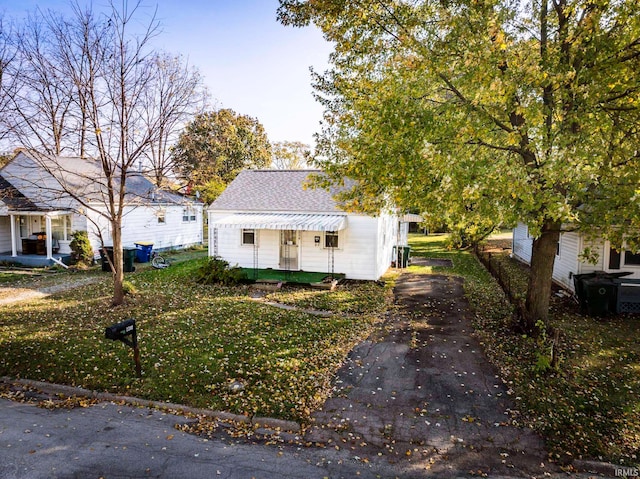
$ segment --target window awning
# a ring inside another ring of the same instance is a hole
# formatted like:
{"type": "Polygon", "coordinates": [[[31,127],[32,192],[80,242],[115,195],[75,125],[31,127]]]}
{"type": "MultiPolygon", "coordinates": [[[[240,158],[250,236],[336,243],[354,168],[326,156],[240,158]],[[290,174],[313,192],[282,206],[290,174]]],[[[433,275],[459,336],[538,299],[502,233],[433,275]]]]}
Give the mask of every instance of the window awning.
{"type": "Polygon", "coordinates": [[[419,223],[423,221],[423,217],[417,214],[413,214],[409,213],[404,215],[403,216],[401,220],[403,222],[408,222],[406,223],[412,222],[419,223]]]}
{"type": "Polygon", "coordinates": [[[337,231],[346,228],[346,216],[342,215],[302,214],[261,214],[239,213],[227,216],[210,223],[210,227],[217,228],[255,229],[278,230],[319,231],[337,231]]]}

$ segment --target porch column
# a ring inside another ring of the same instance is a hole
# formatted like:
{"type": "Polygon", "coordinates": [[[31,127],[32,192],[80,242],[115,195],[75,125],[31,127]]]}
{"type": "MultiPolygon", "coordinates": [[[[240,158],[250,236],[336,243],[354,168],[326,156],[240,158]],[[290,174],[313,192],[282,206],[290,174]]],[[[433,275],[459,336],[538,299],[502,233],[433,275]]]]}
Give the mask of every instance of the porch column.
{"type": "Polygon", "coordinates": [[[46,254],[48,259],[52,259],[52,246],[51,223],[51,218],[48,214],[45,217],[46,245],[46,254]]]}
{"type": "Polygon", "coordinates": [[[15,215],[10,215],[10,223],[11,237],[12,253],[12,257],[16,257],[17,255],[17,241],[16,236],[15,219],[16,219],[15,215]]]}

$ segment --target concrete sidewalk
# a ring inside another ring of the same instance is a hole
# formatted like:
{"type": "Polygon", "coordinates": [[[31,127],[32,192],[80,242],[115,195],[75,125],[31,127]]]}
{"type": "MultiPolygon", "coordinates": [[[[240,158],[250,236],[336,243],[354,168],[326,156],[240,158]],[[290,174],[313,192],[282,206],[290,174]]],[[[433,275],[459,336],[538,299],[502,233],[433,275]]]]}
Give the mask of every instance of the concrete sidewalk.
{"type": "Polygon", "coordinates": [[[422,275],[402,274],[394,291],[399,312],[387,322],[386,330],[355,348],[336,379],[337,391],[313,417],[315,425],[306,436],[308,440],[346,444],[356,453],[375,461],[385,460],[402,466],[408,471],[428,471],[433,474],[462,473],[519,476],[531,476],[554,472],[554,466],[548,463],[543,441],[530,430],[513,426],[509,411],[512,405],[505,387],[494,369],[484,357],[481,346],[473,336],[468,305],[464,296],[461,279],[442,275],[422,275]]]}

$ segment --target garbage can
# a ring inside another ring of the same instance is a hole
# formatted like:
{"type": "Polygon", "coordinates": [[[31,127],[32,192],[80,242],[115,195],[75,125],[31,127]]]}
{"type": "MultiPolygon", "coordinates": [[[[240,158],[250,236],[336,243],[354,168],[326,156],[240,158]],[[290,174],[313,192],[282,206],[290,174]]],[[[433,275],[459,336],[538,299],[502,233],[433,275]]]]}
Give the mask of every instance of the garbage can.
{"type": "Polygon", "coordinates": [[[137,252],[137,248],[133,248],[127,247],[129,248],[123,248],[123,270],[126,274],[126,272],[134,272],[135,270],[134,261],[136,257],[137,252]]]}
{"type": "Polygon", "coordinates": [[[153,244],[152,242],[135,242],[136,250],[136,261],[140,263],[145,263],[150,261],[153,244]]]}
{"type": "Polygon", "coordinates": [[[585,282],[587,280],[595,278],[597,275],[596,271],[590,273],[578,274],[574,274],[572,277],[574,285],[575,292],[577,297],[580,308],[580,312],[584,314],[587,312],[587,292],[585,282]]]}
{"type": "Polygon", "coordinates": [[[393,246],[393,255],[395,263],[397,268],[406,268],[409,264],[410,250],[410,246],[393,246]]]}
{"type": "Polygon", "coordinates": [[[587,315],[602,317],[615,313],[617,305],[618,284],[611,278],[596,277],[584,280],[583,285],[586,293],[587,315]]]}
{"type": "MultiPolygon", "coordinates": [[[[123,272],[134,272],[135,268],[133,264],[136,255],[137,249],[135,248],[123,248],[123,272]]],[[[100,249],[102,271],[107,272],[112,272],[111,265],[109,264],[109,258],[113,264],[114,258],[114,251],[112,246],[108,246],[100,249]]]]}
{"type": "Polygon", "coordinates": [[[112,270],[109,262],[109,258],[113,263],[113,247],[102,247],[100,251],[102,270],[104,272],[111,272],[112,270]]]}

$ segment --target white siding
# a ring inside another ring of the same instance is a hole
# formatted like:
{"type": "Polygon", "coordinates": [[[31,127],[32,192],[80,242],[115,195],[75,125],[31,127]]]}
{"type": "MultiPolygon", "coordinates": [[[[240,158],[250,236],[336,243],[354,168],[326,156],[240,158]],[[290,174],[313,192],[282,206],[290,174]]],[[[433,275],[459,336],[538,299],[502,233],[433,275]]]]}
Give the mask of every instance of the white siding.
{"type": "Polygon", "coordinates": [[[409,229],[410,223],[406,222],[400,222],[399,226],[398,235],[398,239],[397,243],[402,246],[404,246],[408,245],[408,239],[409,229]]]}
{"type": "Polygon", "coordinates": [[[575,232],[567,232],[560,235],[559,251],[559,255],[555,257],[553,272],[553,279],[566,288],[573,290],[573,282],[572,275],[579,273],[579,264],[578,257],[580,250],[580,235],[575,232]]]}
{"type": "Polygon", "coordinates": [[[398,218],[395,216],[384,214],[379,217],[378,226],[376,256],[376,279],[380,278],[389,268],[393,257],[393,247],[399,244],[404,244],[400,238],[399,233],[399,227],[398,218]]]}
{"type": "Polygon", "coordinates": [[[0,252],[4,253],[12,251],[11,242],[11,224],[9,216],[0,216],[0,252]]]}
{"type": "Polygon", "coordinates": [[[604,245],[604,241],[600,240],[586,240],[582,235],[580,247],[577,254],[581,254],[587,247],[593,252],[598,254],[597,262],[593,264],[582,261],[579,260],[578,266],[579,268],[579,273],[587,273],[595,271],[601,271],[605,270],[605,260],[608,265],[608,245],[605,251],[604,245]]]}
{"type": "MultiPolygon", "coordinates": [[[[158,205],[152,207],[148,206],[126,207],[122,225],[122,246],[132,246],[137,242],[152,242],[154,250],[169,249],[178,249],[202,243],[202,205],[195,205],[195,211],[196,221],[183,222],[183,207],[179,205],[158,205]],[[158,215],[164,211],[165,223],[158,223],[158,215]]],[[[101,231],[106,245],[112,245],[110,225],[106,219],[93,212],[88,212],[89,221],[83,220],[74,215],[73,230],[86,228],[95,251],[100,247],[98,231],[101,231]]]]}
{"type": "Polygon", "coordinates": [[[513,239],[512,252],[515,257],[528,264],[530,264],[533,239],[528,233],[528,228],[524,223],[520,223],[513,229],[513,239]]]}
{"type": "MultiPolygon", "coordinates": [[[[374,280],[379,278],[378,270],[382,268],[378,265],[386,262],[384,270],[388,267],[391,256],[391,246],[384,247],[389,250],[385,260],[376,256],[379,218],[360,215],[348,215],[347,220],[347,227],[339,232],[339,246],[334,251],[334,272],[345,274],[347,278],[353,279],[374,280]]],[[[299,269],[306,271],[321,272],[330,272],[329,251],[324,246],[324,232],[301,231],[298,237],[299,259],[299,269]],[[320,236],[320,244],[315,243],[315,236],[320,236]]],[[[221,227],[217,229],[217,254],[233,265],[250,268],[254,267],[254,246],[241,244],[241,229],[221,227]]],[[[280,247],[280,232],[275,230],[259,230],[257,234],[258,248],[258,268],[262,269],[267,268],[280,269],[279,261],[280,247]]],[[[210,228],[209,237],[209,255],[214,256],[214,243],[216,234],[210,228]]],[[[209,224],[226,216],[228,212],[221,213],[209,212],[209,224]]],[[[388,235],[387,242],[392,245],[395,238],[388,235]]]]}
{"type": "MultiPolygon", "coordinates": [[[[554,260],[553,279],[562,286],[570,291],[574,291],[573,275],[606,270],[608,263],[609,245],[601,240],[586,240],[582,234],[577,232],[567,232],[560,235],[559,254],[554,260]],[[580,256],[586,248],[590,248],[592,252],[597,254],[598,258],[596,263],[592,264],[581,260],[580,256]]],[[[513,253],[516,258],[530,265],[533,238],[529,237],[526,225],[519,223],[513,234],[513,253]]],[[[637,268],[629,278],[640,278],[640,268],[637,268]]],[[[631,271],[633,268],[623,266],[620,271],[631,271]]]]}

